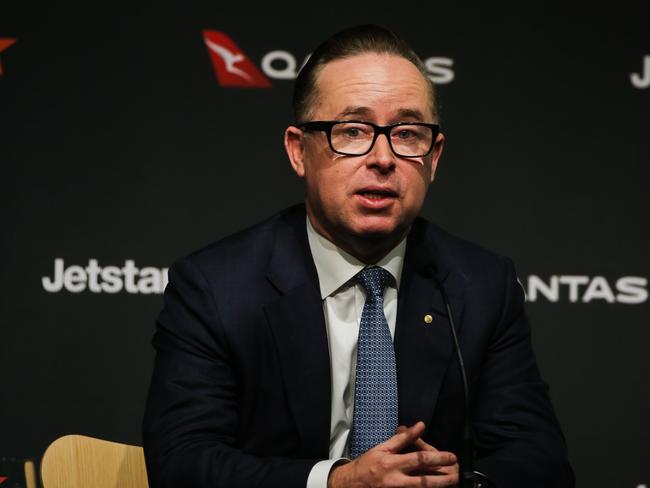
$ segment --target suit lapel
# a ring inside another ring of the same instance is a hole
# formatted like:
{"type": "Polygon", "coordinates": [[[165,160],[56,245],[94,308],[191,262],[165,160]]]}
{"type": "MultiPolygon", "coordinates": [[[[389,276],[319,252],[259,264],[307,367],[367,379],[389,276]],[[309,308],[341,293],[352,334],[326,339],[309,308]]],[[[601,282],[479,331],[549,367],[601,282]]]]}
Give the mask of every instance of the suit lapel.
{"type": "Polygon", "coordinates": [[[269,267],[268,278],[280,293],[280,297],[265,307],[265,313],[274,337],[285,383],[287,396],[301,439],[304,456],[327,457],[329,449],[330,419],[330,364],[327,335],[316,271],[307,241],[304,210],[292,212],[279,226],[269,267]]]}
{"type": "MultiPolygon", "coordinates": [[[[442,382],[448,367],[454,367],[455,362],[452,339],[443,298],[435,279],[421,269],[413,257],[421,245],[434,250],[433,256],[436,276],[446,290],[454,317],[456,328],[460,327],[464,301],[463,296],[465,284],[461,275],[447,270],[445,257],[436,253],[434,243],[427,242],[424,235],[424,230],[415,227],[409,238],[399,294],[397,323],[395,337],[399,402],[399,420],[401,425],[411,425],[420,419],[428,424],[433,415],[442,382]],[[425,318],[428,314],[432,319],[429,324],[425,318]]],[[[425,227],[420,222],[417,227],[425,227]]]]}

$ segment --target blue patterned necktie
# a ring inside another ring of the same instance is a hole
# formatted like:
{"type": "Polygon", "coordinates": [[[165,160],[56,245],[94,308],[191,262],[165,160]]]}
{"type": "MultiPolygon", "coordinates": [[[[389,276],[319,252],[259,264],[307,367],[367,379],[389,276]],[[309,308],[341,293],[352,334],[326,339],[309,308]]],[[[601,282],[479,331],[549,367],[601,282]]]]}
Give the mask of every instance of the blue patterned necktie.
{"type": "Polygon", "coordinates": [[[374,266],[365,268],[357,275],[358,282],[365,288],[367,294],[361,318],[358,342],[355,389],[355,401],[350,446],[350,457],[355,458],[395,434],[398,418],[398,405],[395,354],[390,332],[383,308],[383,297],[384,289],[391,279],[391,275],[385,270],[379,267],[374,266]]]}

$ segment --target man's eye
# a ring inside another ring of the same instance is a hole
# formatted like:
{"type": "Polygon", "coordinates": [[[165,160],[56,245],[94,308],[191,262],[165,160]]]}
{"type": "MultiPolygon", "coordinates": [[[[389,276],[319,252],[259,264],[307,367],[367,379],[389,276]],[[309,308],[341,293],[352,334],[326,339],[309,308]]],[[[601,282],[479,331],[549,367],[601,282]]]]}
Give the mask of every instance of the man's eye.
{"type": "Polygon", "coordinates": [[[332,138],[342,137],[351,140],[364,140],[372,137],[372,129],[369,125],[367,127],[362,124],[354,123],[343,123],[333,127],[332,134],[332,138]]]}
{"type": "Polygon", "coordinates": [[[414,131],[404,129],[402,130],[401,130],[397,133],[397,137],[400,139],[407,139],[412,138],[416,135],[412,132],[414,131]]]}
{"type": "Polygon", "coordinates": [[[370,132],[370,130],[364,127],[356,126],[348,126],[344,128],[344,133],[346,137],[353,138],[360,138],[367,137],[370,132]]]}

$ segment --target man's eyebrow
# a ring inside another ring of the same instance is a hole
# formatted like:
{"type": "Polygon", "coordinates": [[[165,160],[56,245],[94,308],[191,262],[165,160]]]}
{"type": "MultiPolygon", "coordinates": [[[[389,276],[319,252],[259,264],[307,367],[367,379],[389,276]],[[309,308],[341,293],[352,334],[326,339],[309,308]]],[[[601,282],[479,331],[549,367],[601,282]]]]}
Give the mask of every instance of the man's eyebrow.
{"type": "Polygon", "coordinates": [[[350,116],[363,116],[368,117],[374,112],[369,107],[359,106],[349,106],[338,113],[336,117],[339,118],[350,116]]]}
{"type": "Polygon", "coordinates": [[[410,118],[413,119],[420,120],[424,120],[424,116],[422,112],[420,110],[416,109],[399,109],[398,112],[398,116],[402,119],[410,118]]]}

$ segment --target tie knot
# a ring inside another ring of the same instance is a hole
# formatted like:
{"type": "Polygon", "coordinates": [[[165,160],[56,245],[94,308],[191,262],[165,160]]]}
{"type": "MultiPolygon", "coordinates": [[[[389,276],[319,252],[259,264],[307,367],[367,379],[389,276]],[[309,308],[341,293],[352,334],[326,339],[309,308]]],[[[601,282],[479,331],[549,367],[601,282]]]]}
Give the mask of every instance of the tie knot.
{"type": "Polygon", "coordinates": [[[373,266],[364,268],[361,272],[356,275],[359,282],[365,289],[368,295],[377,298],[383,299],[383,292],[386,285],[391,282],[391,277],[390,273],[381,267],[373,266]]]}

